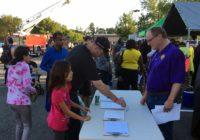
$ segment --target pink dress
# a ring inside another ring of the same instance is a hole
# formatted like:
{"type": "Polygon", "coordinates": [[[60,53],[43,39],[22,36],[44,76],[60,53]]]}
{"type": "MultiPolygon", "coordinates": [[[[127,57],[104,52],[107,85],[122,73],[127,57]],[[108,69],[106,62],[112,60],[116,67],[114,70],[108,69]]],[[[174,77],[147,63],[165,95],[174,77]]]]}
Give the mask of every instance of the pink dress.
{"type": "Polygon", "coordinates": [[[69,93],[70,91],[70,85],[69,83],[67,89],[65,88],[55,89],[52,91],[51,100],[51,109],[48,115],[47,120],[48,126],[52,129],[56,131],[66,131],[68,130],[69,118],[69,117],[64,114],[59,104],[64,101],[69,109],[71,108],[70,97],[69,93]]]}
{"type": "Polygon", "coordinates": [[[29,95],[30,93],[34,93],[37,91],[31,85],[31,77],[29,65],[24,61],[20,61],[22,62],[19,62],[15,65],[10,65],[8,70],[7,83],[8,90],[7,97],[7,103],[13,105],[31,105],[31,101],[29,95]]]}

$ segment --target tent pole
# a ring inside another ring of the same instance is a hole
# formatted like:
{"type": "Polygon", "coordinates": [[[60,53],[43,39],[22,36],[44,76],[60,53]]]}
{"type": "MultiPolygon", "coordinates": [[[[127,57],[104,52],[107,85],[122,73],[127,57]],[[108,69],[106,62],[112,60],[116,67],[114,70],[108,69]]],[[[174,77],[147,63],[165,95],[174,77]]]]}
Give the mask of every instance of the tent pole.
{"type": "Polygon", "coordinates": [[[188,28],[188,34],[187,41],[187,45],[185,46],[189,47],[190,35],[190,28],[188,28]]]}
{"type": "Polygon", "coordinates": [[[187,39],[189,42],[190,38],[190,34],[191,32],[189,27],[188,29],[188,37],[187,39]]]}

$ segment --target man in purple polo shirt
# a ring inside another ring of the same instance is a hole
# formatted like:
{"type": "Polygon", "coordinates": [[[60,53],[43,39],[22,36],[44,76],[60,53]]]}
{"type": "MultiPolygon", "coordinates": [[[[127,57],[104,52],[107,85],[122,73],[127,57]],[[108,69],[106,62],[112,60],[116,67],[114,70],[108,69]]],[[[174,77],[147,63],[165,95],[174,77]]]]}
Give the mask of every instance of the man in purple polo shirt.
{"type": "MultiPolygon", "coordinates": [[[[185,59],[183,53],[169,41],[166,33],[164,29],[160,27],[155,27],[148,31],[146,38],[148,43],[156,52],[152,55],[150,64],[149,65],[147,80],[147,83],[145,92],[141,100],[141,104],[145,105],[145,101],[146,102],[150,110],[156,107],[154,106],[157,105],[164,105],[164,110],[162,111],[170,111],[172,108],[175,101],[176,103],[176,98],[180,90],[181,86],[181,85],[184,81],[185,69],[185,63],[184,65],[185,59]]],[[[165,140],[172,140],[173,138],[173,122],[169,122],[164,124],[158,125],[162,133],[165,138],[165,140]]]]}

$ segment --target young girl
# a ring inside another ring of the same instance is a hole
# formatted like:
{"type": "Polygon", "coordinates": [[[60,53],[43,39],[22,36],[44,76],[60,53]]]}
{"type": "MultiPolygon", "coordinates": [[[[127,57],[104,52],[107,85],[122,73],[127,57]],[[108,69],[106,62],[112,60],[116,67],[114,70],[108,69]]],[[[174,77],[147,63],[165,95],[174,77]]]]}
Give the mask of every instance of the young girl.
{"type": "Polygon", "coordinates": [[[70,98],[69,92],[71,87],[70,82],[72,80],[73,72],[71,71],[71,67],[69,63],[65,61],[57,61],[53,66],[53,67],[50,74],[50,79],[49,86],[51,94],[51,109],[47,119],[48,126],[53,130],[54,134],[54,139],[57,140],[66,140],[67,138],[67,133],[69,121],[69,117],[83,121],[87,121],[90,120],[90,116],[81,116],[71,111],[70,110],[71,106],[78,108],[86,112],[90,110],[86,107],[79,106],[79,105],[71,101],[70,98]]]}
{"type": "Polygon", "coordinates": [[[36,89],[31,86],[31,76],[29,66],[27,63],[30,61],[29,53],[27,48],[21,46],[17,47],[14,53],[14,58],[9,65],[8,71],[7,84],[8,89],[7,98],[7,102],[11,107],[11,108],[15,114],[16,122],[15,140],[28,140],[29,138],[29,134],[31,126],[31,102],[30,97],[29,97],[31,93],[36,93],[36,89]]]}

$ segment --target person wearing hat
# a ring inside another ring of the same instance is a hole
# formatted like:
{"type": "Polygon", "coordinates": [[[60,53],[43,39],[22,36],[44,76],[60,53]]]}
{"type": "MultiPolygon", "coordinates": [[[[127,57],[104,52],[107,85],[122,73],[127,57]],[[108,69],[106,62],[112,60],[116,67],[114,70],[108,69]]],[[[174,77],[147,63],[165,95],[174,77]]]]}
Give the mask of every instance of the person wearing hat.
{"type": "MultiPolygon", "coordinates": [[[[124,100],[120,98],[120,99],[115,96],[103,82],[99,79],[96,67],[95,59],[94,61],[93,57],[98,57],[103,55],[105,54],[103,53],[108,51],[110,47],[110,43],[108,39],[104,37],[97,37],[95,41],[88,41],[85,45],[81,45],[77,46],[70,52],[68,58],[67,56],[67,60],[71,63],[73,74],[72,84],[72,88],[70,96],[71,96],[71,100],[79,104],[78,95],[78,90],[83,86],[86,81],[90,81],[101,93],[108,97],[113,101],[123,106],[125,108],[126,104],[124,100]]],[[[81,126],[81,122],[77,120],[71,119],[70,120],[70,126],[69,139],[78,140],[79,138],[79,134],[81,126]]],[[[80,114],[80,110],[79,110],[72,108],[73,111],[79,114],[80,114]]]]}

